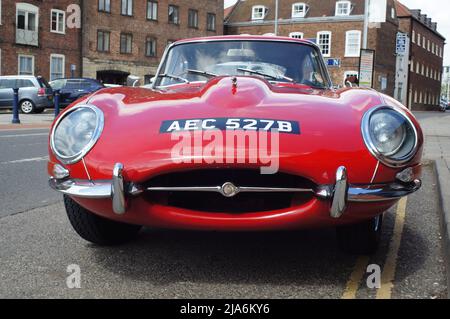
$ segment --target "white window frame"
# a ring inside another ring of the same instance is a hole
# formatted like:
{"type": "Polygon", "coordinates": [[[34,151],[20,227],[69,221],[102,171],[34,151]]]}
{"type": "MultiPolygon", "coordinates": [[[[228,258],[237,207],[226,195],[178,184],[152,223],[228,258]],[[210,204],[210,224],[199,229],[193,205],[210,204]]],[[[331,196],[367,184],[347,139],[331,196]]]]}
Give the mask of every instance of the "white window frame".
{"type": "Polygon", "coordinates": [[[416,41],[416,35],[415,30],[412,30],[412,43],[415,43],[416,41]]]}
{"type": "Polygon", "coordinates": [[[2,25],[2,0],[0,0],[0,25],[2,25]]]}
{"type": "Polygon", "coordinates": [[[292,38],[300,39],[304,39],[304,33],[302,32],[291,32],[290,34],[289,32],[289,37],[292,38]]]}
{"type": "Polygon", "coordinates": [[[292,4],[292,10],[291,17],[294,18],[304,18],[306,15],[309,9],[308,5],[305,3],[301,2],[297,2],[297,3],[292,4]],[[297,12],[296,7],[300,7],[301,5],[303,8],[303,10],[298,11],[297,12]]]}
{"type": "Polygon", "coordinates": [[[332,32],[330,31],[319,31],[317,34],[317,44],[319,47],[322,53],[323,57],[331,57],[331,52],[332,36],[332,32]],[[320,43],[320,36],[322,35],[328,35],[328,53],[326,54],[323,53],[323,49],[320,43]]]}
{"type": "Polygon", "coordinates": [[[27,14],[25,20],[25,30],[28,30],[29,22],[29,18],[28,14],[31,13],[35,14],[36,18],[35,23],[36,23],[35,27],[36,27],[35,31],[32,31],[38,33],[39,29],[39,8],[36,6],[26,3],[17,3],[16,6],[16,23],[15,28],[17,31],[18,25],[18,12],[21,11],[25,11],[27,14]]]}
{"type": "Polygon", "coordinates": [[[266,6],[260,5],[256,5],[252,7],[252,20],[264,20],[268,12],[268,8],[266,6]],[[255,13],[257,10],[259,15],[259,10],[262,10],[262,17],[255,15],[255,13]]]}
{"type": "Polygon", "coordinates": [[[61,34],[65,34],[66,18],[66,12],[62,10],[55,9],[51,9],[50,16],[50,32],[55,33],[61,34]],[[57,19],[56,24],[57,30],[53,30],[52,25],[53,13],[56,13],[57,15],[57,19]],[[63,16],[63,29],[62,31],[58,30],[59,24],[60,14],[64,15],[63,16]]]}
{"type": "Polygon", "coordinates": [[[362,32],[359,30],[350,30],[346,32],[345,49],[345,57],[358,57],[360,56],[361,46],[361,40],[362,32]],[[358,42],[358,48],[356,52],[351,52],[350,49],[349,45],[350,35],[357,35],[359,41],[358,42]]]}
{"type": "MultiPolygon", "coordinates": [[[[24,75],[20,73],[21,68],[20,67],[20,59],[21,57],[30,58],[32,59],[32,74],[30,75],[34,75],[35,73],[35,57],[32,55],[19,54],[18,57],[18,62],[17,66],[18,66],[17,74],[20,75],[24,75]]],[[[30,74],[25,74],[28,75],[30,74]]]]}
{"type": "Polygon", "coordinates": [[[335,11],[335,16],[348,16],[351,14],[352,10],[352,5],[351,1],[338,1],[336,2],[335,11]],[[343,13],[339,12],[339,9],[340,5],[347,5],[347,9],[348,11],[347,13],[343,13]]]}
{"type": "Polygon", "coordinates": [[[55,58],[61,58],[62,60],[62,76],[59,78],[64,78],[65,76],[65,55],[59,54],[51,54],[50,57],[50,66],[49,70],[50,72],[49,77],[50,81],[56,80],[52,78],[52,73],[53,75],[52,68],[52,59],[55,58]]]}

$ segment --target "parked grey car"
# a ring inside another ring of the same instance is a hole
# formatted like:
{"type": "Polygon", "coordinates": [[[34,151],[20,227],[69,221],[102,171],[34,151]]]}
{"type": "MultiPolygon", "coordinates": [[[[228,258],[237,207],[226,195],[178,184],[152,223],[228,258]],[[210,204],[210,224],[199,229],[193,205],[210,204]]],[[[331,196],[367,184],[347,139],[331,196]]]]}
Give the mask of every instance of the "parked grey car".
{"type": "Polygon", "coordinates": [[[35,113],[41,113],[47,108],[53,107],[53,93],[52,89],[48,83],[44,78],[37,76],[0,76],[0,109],[3,108],[11,109],[13,106],[13,99],[14,97],[13,88],[19,88],[19,108],[21,112],[26,114],[35,113]]]}

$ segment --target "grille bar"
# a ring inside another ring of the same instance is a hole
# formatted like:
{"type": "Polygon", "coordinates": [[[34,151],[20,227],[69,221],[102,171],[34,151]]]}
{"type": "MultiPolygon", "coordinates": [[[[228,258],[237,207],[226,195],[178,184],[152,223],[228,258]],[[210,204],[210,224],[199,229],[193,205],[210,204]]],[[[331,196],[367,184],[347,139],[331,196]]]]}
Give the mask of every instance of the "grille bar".
{"type": "Polygon", "coordinates": [[[314,189],[300,188],[291,188],[269,187],[240,187],[236,186],[232,183],[228,182],[221,186],[201,187],[149,187],[145,190],[152,192],[212,192],[219,193],[226,197],[233,197],[241,193],[315,193],[314,189]]]}

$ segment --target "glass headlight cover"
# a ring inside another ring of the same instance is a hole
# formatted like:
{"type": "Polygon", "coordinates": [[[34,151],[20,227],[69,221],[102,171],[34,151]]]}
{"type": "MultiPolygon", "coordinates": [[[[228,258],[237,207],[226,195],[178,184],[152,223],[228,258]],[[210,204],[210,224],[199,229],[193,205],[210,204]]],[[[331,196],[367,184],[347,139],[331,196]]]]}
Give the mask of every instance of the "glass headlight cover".
{"type": "Polygon", "coordinates": [[[417,132],[415,126],[406,114],[392,107],[384,106],[373,109],[366,113],[363,119],[362,128],[363,136],[366,144],[371,153],[378,159],[386,165],[395,167],[407,163],[415,154],[417,147],[417,132]]]}
{"type": "Polygon", "coordinates": [[[54,126],[50,140],[52,150],[59,160],[65,164],[73,164],[79,161],[90,151],[97,141],[100,136],[103,129],[104,119],[102,111],[93,105],[80,105],[73,108],[61,117],[54,126]]]}

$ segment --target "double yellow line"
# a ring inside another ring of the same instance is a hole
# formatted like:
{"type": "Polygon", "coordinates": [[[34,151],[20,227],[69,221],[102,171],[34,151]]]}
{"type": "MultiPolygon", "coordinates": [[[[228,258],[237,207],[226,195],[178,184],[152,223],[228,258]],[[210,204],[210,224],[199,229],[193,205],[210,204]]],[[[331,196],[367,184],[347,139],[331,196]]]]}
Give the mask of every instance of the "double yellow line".
{"type": "MultiPolygon", "coordinates": [[[[381,288],[377,290],[376,299],[390,299],[392,296],[392,292],[394,285],[395,275],[399,251],[406,217],[406,212],[407,198],[405,197],[400,200],[398,204],[393,234],[390,243],[383,270],[381,276],[381,288]]],[[[355,299],[361,282],[363,280],[370,258],[367,256],[359,256],[353,271],[347,283],[346,288],[341,299],[355,299]]]]}

